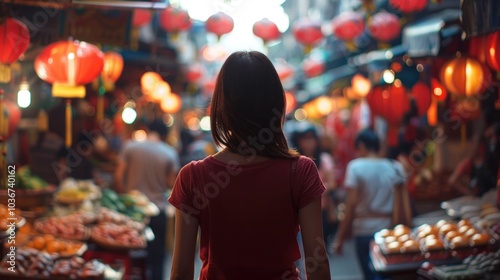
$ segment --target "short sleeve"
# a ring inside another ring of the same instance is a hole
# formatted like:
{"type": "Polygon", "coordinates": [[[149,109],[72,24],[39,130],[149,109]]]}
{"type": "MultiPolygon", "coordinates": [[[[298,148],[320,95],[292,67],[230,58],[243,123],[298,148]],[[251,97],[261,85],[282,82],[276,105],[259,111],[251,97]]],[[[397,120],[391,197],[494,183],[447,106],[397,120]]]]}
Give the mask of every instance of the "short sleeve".
{"type": "Polygon", "coordinates": [[[395,179],[395,183],[398,184],[405,183],[406,181],[407,175],[402,164],[400,162],[396,161],[395,160],[394,166],[396,170],[396,175],[395,173],[396,178],[395,179]]]}
{"type": "Polygon", "coordinates": [[[170,204],[176,208],[189,216],[197,218],[202,210],[196,207],[195,206],[196,199],[195,195],[194,184],[192,183],[193,173],[193,169],[192,162],[183,167],[180,171],[178,175],[173,188],[170,196],[168,200],[170,204]]]}
{"type": "Polygon", "coordinates": [[[345,174],[344,185],[347,188],[356,188],[360,185],[359,183],[359,179],[357,175],[355,169],[356,171],[355,165],[356,167],[355,161],[351,161],[347,166],[345,174]]]}
{"type": "Polygon", "coordinates": [[[308,205],[315,199],[321,196],[321,194],[326,190],[319,176],[319,173],[316,166],[312,160],[306,157],[301,156],[298,160],[295,179],[296,197],[295,199],[298,210],[308,205]]]}

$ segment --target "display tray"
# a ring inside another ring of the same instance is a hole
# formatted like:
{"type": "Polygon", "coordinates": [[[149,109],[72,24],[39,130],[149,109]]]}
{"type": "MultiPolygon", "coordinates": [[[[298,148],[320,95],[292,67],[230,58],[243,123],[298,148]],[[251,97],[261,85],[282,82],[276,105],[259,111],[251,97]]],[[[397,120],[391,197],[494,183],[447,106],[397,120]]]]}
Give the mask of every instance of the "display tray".
{"type": "MultiPolygon", "coordinates": [[[[71,252],[67,251],[63,252],[59,252],[57,253],[60,257],[65,258],[76,256],[82,256],[88,248],[87,244],[83,242],[61,238],[57,238],[58,243],[59,242],[65,242],[66,246],[71,246],[75,248],[76,249],[71,250],[71,252]]],[[[37,237],[39,237],[42,235],[31,235],[30,237],[26,239],[24,243],[18,244],[19,249],[20,248],[27,247],[30,247],[26,245],[37,237]]],[[[48,252],[44,249],[40,250],[43,252],[48,252]]]]}
{"type": "Polygon", "coordinates": [[[135,246],[125,245],[115,241],[116,242],[111,242],[107,239],[102,238],[98,235],[94,234],[91,234],[91,241],[97,245],[103,248],[114,250],[131,250],[142,249],[146,248],[146,240],[144,236],[142,236],[143,240],[143,245],[139,246],[135,246]]]}
{"type": "Polygon", "coordinates": [[[84,231],[82,235],[78,236],[76,236],[72,234],[59,234],[51,232],[44,230],[44,226],[43,224],[47,222],[50,218],[43,218],[36,220],[34,223],[34,229],[38,232],[42,234],[50,234],[55,236],[55,237],[67,239],[72,240],[82,241],[86,241],[89,240],[91,233],[89,228],[82,224],[83,228],[84,226],[84,231]]]}
{"type": "Polygon", "coordinates": [[[387,262],[386,258],[382,253],[379,246],[373,241],[370,246],[370,255],[373,266],[376,271],[380,273],[391,273],[405,271],[416,271],[425,262],[431,262],[436,265],[457,264],[462,261],[458,259],[453,259],[431,260],[423,260],[411,262],[395,262],[391,263],[387,262]]]}
{"type": "MultiPolygon", "coordinates": [[[[115,265],[111,266],[109,265],[105,265],[104,272],[101,276],[94,277],[76,278],[70,278],[73,280],[120,280],[124,279],[124,274],[125,268],[121,265],[115,265]]],[[[5,280],[64,280],[68,280],[68,276],[49,276],[49,277],[33,275],[20,275],[15,273],[7,272],[0,270],[0,279],[5,280]]]]}

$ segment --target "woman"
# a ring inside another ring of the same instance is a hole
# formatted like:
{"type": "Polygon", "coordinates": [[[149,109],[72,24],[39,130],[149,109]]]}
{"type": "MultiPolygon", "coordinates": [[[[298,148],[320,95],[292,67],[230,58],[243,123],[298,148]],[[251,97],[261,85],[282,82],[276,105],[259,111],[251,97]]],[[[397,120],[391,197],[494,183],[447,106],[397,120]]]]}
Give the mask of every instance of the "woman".
{"type": "Polygon", "coordinates": [[[309,279],[330,279],[329,264],[322,236],[321,215],[321,195],[325,190],[314,163],[306,157],[300,157],[289,149],[282,130],[285,104],[284,91],[273,65],[266,56],[258,52],[236,52],[229,56],[220,71],[211,105],[211,125],[214,142],[224,150],[201,161],[190,162],[180,171],[169,200],[171,204],[177,208],[174,250],[171,279],[194,279],[194,258],[198,228],[201,230],[200,253],[202,264],[200,279],[298,279],[298,272],[293,263],[300,257],[297,241],[297,234],[300,226],[303,238],[305,257],[311,264],[306,270],[309,279]]]}
{"type": "Polygon", "coordinates": [[[373,273],[370,267],[369,246],[375,232],[390,227],[394,196],[393,188],[398,184],[404,183],[405,179],[403,168],[400,163],[379,156],[380,143],[376,133],[370,130],[364,130],[356,137],[355,146],[359,157],[351,161],[347,167],[344,185],[348,191],[346,203],[345,218],[340,224],[334,245],[335,252],[341,255],[343,242],[347,239],[352,232],[355,238],[356,251],[365,279],[377,279],[377,275],[373,273]]]}
{"type": "Polygon", "coordinates": [[[326,188],[326,190],[322,196],[322,206],[323,236],[326,244],[328,244],[329,240],[334,237],[338,226],[334,190],[335,192],[334,164],[333,159],[330,154],[323,151],[320,144],[320,139],[316,127],[312,124],[308,122],[301,122],[296,125],[297,126],[290,139],[293,145],[300,154],[312,159],[315,163],[320,175],[320,177],[326,188]]]}

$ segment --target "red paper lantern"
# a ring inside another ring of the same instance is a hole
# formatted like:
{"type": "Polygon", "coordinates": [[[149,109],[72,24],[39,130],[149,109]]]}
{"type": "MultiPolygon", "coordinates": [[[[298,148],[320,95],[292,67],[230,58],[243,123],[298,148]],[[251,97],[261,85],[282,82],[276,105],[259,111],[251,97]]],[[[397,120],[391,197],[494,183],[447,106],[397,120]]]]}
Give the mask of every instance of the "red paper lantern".
{"type": "Polygon", "coordinates": [[[309,52],[312,47],[321,41],[324,37],[321,28],[321,22],[314,21],[308,18],[302,18],[295,22],[292,28],[292,32],[296,40],[300,43],[306,46],[306,52],[309,52]]]}
{"type": "Polygon", "coordinates": [[[488,51],[487,46],[487,36],[478,36],[476,37],[472,37],[469,42],[469,55],[473,58],[477,59],[479,62],[483,63],[487,63],[486,60],[487,55],[488,51]]]}
{"type": "Polygon", "coordinates": [[[8,131],[6,131],[6,139],[8,139],[13,135],[16,130],[21,118],[21,111],[17,104],[9,100],[3,100],[4,121],[8,121],[7,127],[8,131]]]}
{"type": "Polygon", "coordinates": [[[260,38],[266,43],[270,41],[279,39],[281,35],[281,33],[275,23],[266,18],[264,18],[254,23],[253,27],[253,34],[260,38]]]}
{"type": "Polygon", "coordinates": [[[85,89],[84,85],[91,82],[101,74],[104,64],[104,54],[94,45],[84,42],[69,40],[52,43],[42,50],[35,60],[34,67],[37,74],[42,80],[53,84],[52,93],[54,97],[62,97],[67,98],[74,97],[83,98],[85,95],[85,89]]]}
{"type": "Polygon", "coordinates": [[[453,94],[461,96],[472,96],[481,93],[489,87],[492,81],[491,72],[485,65],[472,58],[461,57],[449,60],[443,66],[440,73],[440,79],[444,86],[453,94]]]}
{"type": "Polygon", "coordinates": [[[388,12],[382,11],[372,16],[368,26],[370,33],[373,37],[379,41],[384,42],[389,42],[397,38],[400,34],[401,30],[401,26],[398,17],[388,12]]]}
{"type": "Polygon", "coordinates": [[[292,68],[289,64],[284,61],[278,61],[275,65],[276,70],[281,81],[283,81],[287,79],[292,76],[294,72],[292,68]]]}
{"type": "Polygon", "coordinates": [[[341,13],[332,20],[333,31],[334,35],[341,40],[345,41],[350,42],[358,37],[363,34],[365,27],[364,17],[361,13],[353,11],[349,11],[341,13]]]}
{"type": "Polygon", "coordinates": [[[431,83],[432,93],[434,97],[435,97],[437,101],[442,101],[446,100],[448,94],[446,89],[437,79],[433,78],[431,79],[431,83]]]}
{"type": "Polygon", "coordinates": [[[405,14],[422,11],[427,5],[428,0],[389,0],[390,5],[399,10],[403,13],[407,13],[405,14]]]}
{"type": "Polygon", "coordinates": [[[415,99],[418,111],[418,115],[421,116],[425,115],[432,102],[432,94],[429,87],[424,83],[422,82],[417,82],[413,87],[411,91],[411,96],[415,99]]]}
{"type": "Polygon", "coordinates": [[[190,29],[192,23],[188,13],[184,10],[171,7],[169,7],[160,13],[159,17],[160,27],[167,32],[176,33],[190,29]]]}
{"type": "Polygon", "coordinates": [[[103,80],[106,82],[113,82],[113,83],[117,81],[121,74],[123,69],[124,63],[123,59],[121,55],[115,52],[109,51],[104,54],[104,64],[101,75],[103,80]]]}
{"type": "Polygon", "coordinates": [[[203,70],[202,66],[198,63],[194,63],[196,64],[189,65],[187,69],[185,74],[186,76],[186,80],[190,83],[195,83],[199,81],[203,74],[203,70]]]}
{"type": "Polygon", "coordinates": [[[497,32],[492,33],[487,37],[486,48],[487,52],[486,53],[486,60],[489,66],[493,69],[498,72],[500,72],[500,31],[495,31],[497,32]]]}
{"type": "Polygon", "coordinates": [[[312,59],[310,58],[303,61],[302,68],[306,76],[310,78],[315,77],[321,75],[324,71],[325,69],[324,62],[316,59],[312,59]]]}
{"type": "Polygon", "coordinates": [[[409,111],[410,107],[409,101],[404,87],[395,84],[386,88],[376,87],[367,97],[367,101],[369,105],[372,112],[377,115],[381,116],[386,119],[389,124],[399,125],[405,113],[409,111]]]}
{"type": "Polygon", "coordinates": [[[228,33],[232,31],[234,27],[234,22],[232,18],[228,15],[222,12],[219,12],[209,17],[206,22],[206,30],[209,32],[216,34],[219,39],[222,35],[223,35],[228,33]]]}
{"type": "Polygon", "coordinates": [[[6,83],[10,81],[10,64],[16,62],[21,55],[26,51],[30,43],[30,36],[28,28],[23,23],[16,19],[10,18],[6,18],[5,21],[0,23],[0,82],[6,83]]]}
{"type": "Polygon", "coordinates": [[[141,9],[136,9],[133,11],[132,20],[132,26],[135,27],[141,27],[150,23],[152,18],[151,13],[149,10],[141,9]]]}

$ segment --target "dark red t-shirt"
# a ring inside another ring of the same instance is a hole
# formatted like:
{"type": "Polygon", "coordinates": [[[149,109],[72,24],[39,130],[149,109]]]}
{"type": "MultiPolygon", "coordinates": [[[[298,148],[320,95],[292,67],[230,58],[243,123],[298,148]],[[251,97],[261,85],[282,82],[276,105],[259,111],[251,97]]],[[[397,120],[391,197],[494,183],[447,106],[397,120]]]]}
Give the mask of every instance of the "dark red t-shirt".
{"type": "Polygon", "coordinates": [[[236,279],[240,280],[251,279],[298,279],[294,262],[301,257],[296,239],[299,228],[298,210],[310,203],[324,192],[325,188],[319,177],[317,169],[313,161],[305,157],[300,157],[297,162],[296,172],[292,176],[294,182],[290,185],[291,159],[270,159],[263,162],[242,165],[223,163],[210,156],[203,160],[192,162],[181,169],[168,202],[184,213],[183,219],[197,218],[201,229],[200,252],[202,267],[200,279],[236,279]]]}

